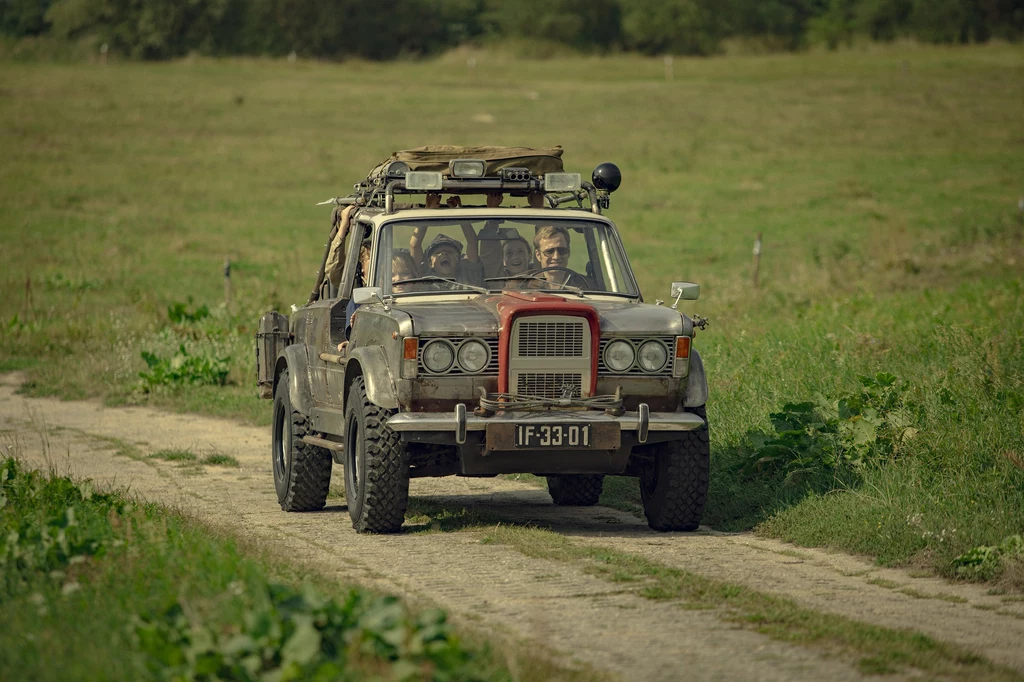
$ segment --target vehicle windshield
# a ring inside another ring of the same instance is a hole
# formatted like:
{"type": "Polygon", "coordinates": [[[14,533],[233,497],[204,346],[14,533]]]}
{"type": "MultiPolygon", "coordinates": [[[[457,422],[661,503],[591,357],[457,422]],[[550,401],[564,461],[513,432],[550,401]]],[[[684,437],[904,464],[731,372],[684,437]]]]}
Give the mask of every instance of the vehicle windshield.
{"type": "Polygon", "coordinates": [[[392,222],[380,228],[374,284],[383,288],[385,294],[416,295],[473,291],[499,291],[505,289],[528,289],[580,295],[597,293],[634,297],[638,292],[617,237],[606,223],[576,219],[522,218],[470,218],[464,220],[448,217],[437,219],[392,222]]]}

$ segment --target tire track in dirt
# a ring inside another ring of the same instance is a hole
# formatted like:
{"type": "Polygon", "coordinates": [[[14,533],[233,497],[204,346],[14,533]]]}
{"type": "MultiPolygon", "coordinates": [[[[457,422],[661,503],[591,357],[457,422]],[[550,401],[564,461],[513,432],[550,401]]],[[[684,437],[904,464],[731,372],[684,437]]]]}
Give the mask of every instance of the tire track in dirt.
{"type": "MultiPolygon", "coordinates": [[[[322,513],[286,514],[278,508],[270,474],[268,430],[192,415],[169,414],[146,408],[104,408],[95,403],[22,398],[13,392],[20,378],[13,374],[0,377],[0,444],[13,445],[31,463],[122,486],[150,500],[171,504],[325,575],[445,607],[463,627],[536,642],[593,667],[627,679],[757,679],[762,680],[861,679],[851,666],[808,649],[788,646],[721,621],[712,612],[684,610],[678,604],[647,601],[564,563],[526,557],[508,547],[481,544],[481,532],[407,533],[396,536],[361,536],[352,531],[346,510],[333,499],[322,513]],[[94,436],[124,440],[147,452],[170,447],[227,453],[240,461],[239,469],[206,468],[200,476],[174,464],[113,455],[113,447],[94,436]]],[[[655,534],[632,515],[605,508],[560,508],[552,505],[546,493],[510,479],[414,479],[411,494],[450,506],[477,508],[513,521],[536,521],[583,542],[608,546],[685,569],[787,596],[807,606],[891,627],[911,627],[963,645],[1004,664],[1024,671],[1024,655],[1019,649],[1024,620],[973,608],[999,602],[979,588],[911,578],[904,572],[879,569],[858,558],[802,549],[745,535],[706,533],[655,534]],[[914,598],[865,582],[871,575],[966,599],[966,604],[914,598]],[[951,628],[934,621],[948,618],[961,624],[951,628]]]]}

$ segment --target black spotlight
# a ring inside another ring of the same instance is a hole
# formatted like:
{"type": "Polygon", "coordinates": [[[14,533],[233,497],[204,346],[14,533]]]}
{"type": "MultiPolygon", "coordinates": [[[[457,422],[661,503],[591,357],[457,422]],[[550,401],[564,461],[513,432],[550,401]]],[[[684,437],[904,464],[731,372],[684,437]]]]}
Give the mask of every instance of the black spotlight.
{"type": "Polygon", "coordinates": [[[387,176],[390,178],[402,178],[409,171],[409,167],[405,162],[399,161],[392,161],[387,167],[387,176]]]}
{"type": "Polygon", "coordinates": [[[613,192],[618,189],[621,183],[621,173],[619,168],[613,163],[606,162],[599,165],[594,169],[592,176],[593,183],[596,188],[600,190],[605,190],[609,192],[613,192]]]}

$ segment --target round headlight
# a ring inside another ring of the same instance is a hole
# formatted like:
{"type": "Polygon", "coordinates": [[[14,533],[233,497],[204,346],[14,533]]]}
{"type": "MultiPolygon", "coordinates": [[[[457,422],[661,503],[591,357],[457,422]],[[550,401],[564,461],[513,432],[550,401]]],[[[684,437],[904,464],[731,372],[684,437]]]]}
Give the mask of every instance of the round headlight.
{"type": "Polygon", "coordinates": [[[655,340],[649,340],[641,345],[637,354],[639,364],[644,371],[651,372],[655,372],[662,369],[666,365],[668,358],[668,351],[664,344],[655,340]]]}
{"type": "Polygon", "coordinates": [[[489,348],[482,342],[475,339],[471,339],[462,343],[459,347],[457,355],[459,365],[466,373],[476,373],[482,371],[487,365],[489,358],[489,348]]]}
{"type": "Polygon", "coordinates": [[[433,373],[441,373],[447,371],[453,364],[455,357],[454,349],[448,341],[439,339],[435,339],[427,343],[424,347],[422,353],[422,361],[426,369],[433,373]]]}
{"type": "Polygon", "coordinates": [[[608,369],[614,372],[625,372],[634,364],[635,352],[633,347],[629,342],[622,340],[616,340],[607,345],[604,352],[604,362],[608,369]]]}

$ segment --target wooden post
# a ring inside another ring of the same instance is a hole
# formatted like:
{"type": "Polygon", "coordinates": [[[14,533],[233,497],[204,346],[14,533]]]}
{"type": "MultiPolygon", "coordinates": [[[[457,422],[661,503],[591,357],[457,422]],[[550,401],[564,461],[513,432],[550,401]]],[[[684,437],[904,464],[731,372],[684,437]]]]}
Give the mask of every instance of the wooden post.
{"type": "Polygon", "coordinates": [[[756,290],[759,286],[759,268],[762,250],[762,233],[758,232],[753,249],[754,262],[753,277],[753,286],[756,290]]]}
{"type": "Polygon", "coordinates": [[[31,275],[26,275],[25,284],[24,307],[25,318],[29,319],[32,317],[34,305],[32,292],[31,279],[31,275]]]}
{"type": "Polygon", "coordinates": [[[673,57],[670,55],[665,55],[664,59],[665,77],[665,81],[673,81],[673,57]]]}
{"type": "Polygon", "coordinates": [[[230,277],[231,265],[230,257],[225,258],[224,271],[224,280],[225,302],[225,308],[229,307],[231,302],[231,281],[230,277]]]}

